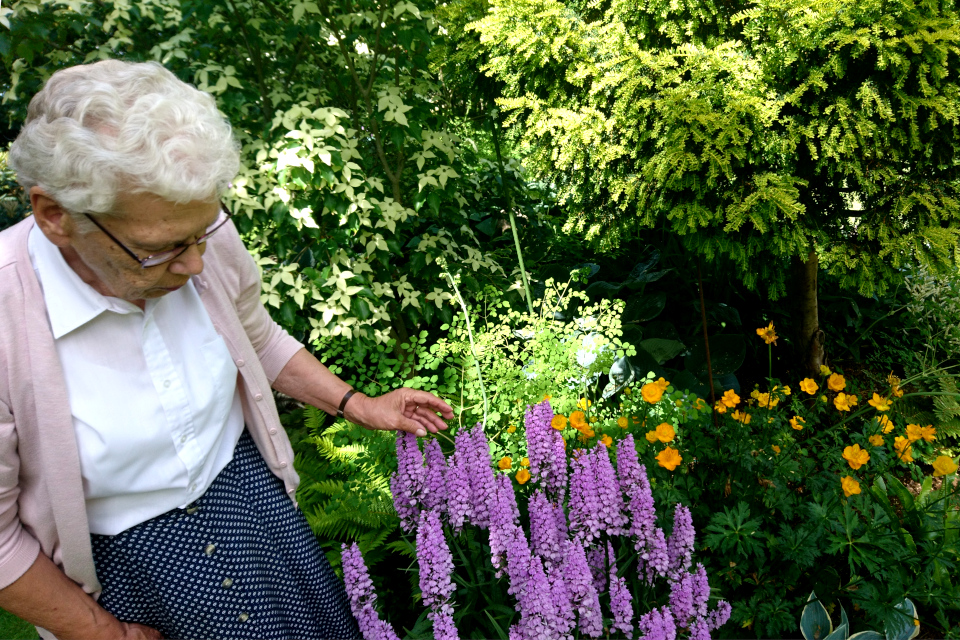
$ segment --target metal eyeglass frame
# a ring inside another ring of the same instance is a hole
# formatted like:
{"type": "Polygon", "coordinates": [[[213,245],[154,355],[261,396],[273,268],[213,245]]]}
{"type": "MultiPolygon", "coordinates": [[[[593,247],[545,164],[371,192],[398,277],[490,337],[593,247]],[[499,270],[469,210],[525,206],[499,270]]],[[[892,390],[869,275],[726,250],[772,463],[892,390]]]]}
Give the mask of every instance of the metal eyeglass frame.
{"type": "Polygon", "coordinates": [[[221,203],[220,210],[220,216],[211,226],[207,228],[206,232],[195,241],[170,250],[154,254],[141,258],[126,246],[91,216],[87,213],[82,214],[122,249],[125,253],[138,262],[143,269],[161,265],[174,260],[192,246],[205,243],[209,237],[222,227],[231,219],[232,215],[221,203]]]}

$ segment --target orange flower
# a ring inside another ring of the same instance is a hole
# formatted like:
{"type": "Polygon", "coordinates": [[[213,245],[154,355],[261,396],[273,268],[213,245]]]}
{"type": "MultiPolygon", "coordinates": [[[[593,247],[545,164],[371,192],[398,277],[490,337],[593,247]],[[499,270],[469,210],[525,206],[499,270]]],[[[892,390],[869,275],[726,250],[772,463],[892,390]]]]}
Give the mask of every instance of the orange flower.
{"type": "Polygon", "coordinates": [[[721,401],[717,401],[714,408],[717,412],[718,413],[722,414],[727,412],[727,406],[721,401]]]}
{"type": "Polygon", "coordinates": [[[641,395],[645,401],[651,404],[655,404],[661,400],[664,392],[664,387],[661,387],[657,382],[645,384],[641,388],[641,395]]]}
{"type": "Polygon", "coordinates": [[[883,412],[889,410],[891,406],[888,399],[885,397],[880,396],[876,393],[873,393],[873,396],[871,400],[868,400],[868,404],[873,407],[878,411],[883,412]]]}
{"type": "Polygon", "coordinates": [[[609,435],[605,435],[600,438],[599,442],[600,442],[604,445],[609,448],[612,444],[612,439],[609,435]]]}
{"type": "Polygon", "coordinates": [[[776,344],[777,337],[772,320],[767,327],[758,328],[756,331],[757,335],[761,337],[766,344],[776,344]]]}
{"type": "Polygon", "coordinates": [[[882,415],[877,418],[878,425],[881,427],[884,434],[888,434],[894,429],[894,425],[888,416],[882,415]]]}
{"type": "Polygon", "coordinates": [[[751,420],[751,415],[744,412],[734,411],[733,416],[732,414],[733,419],[744,424],[749,424],[751,420]]]}
{"type": "Polygon", "coordinates": [[[531,476],[530,472],[527,469],[523,468],[516,473],[515,478],[520,485],[524,484],[529,480],[531,476]]]}
{"type": "Polygon", "coordinates": [[[657,426],[654,432],[657,438],[660,442],[665,443],[672,441],[675,437],[675,429],[669,424],[665,422],[657,426]]]}
{"type": "Polygon", "coordinates": [[[511,433],[515,433],[517,428],[516,427],[515,425],[511,425],[507,428],[507,432],[513,434],[511,433]]]}
{"type": "Polygon", "coordinates": [[[682,461],[679,451],[671,447],[667,447],[655,457],[656,458],[660,466],[672,472],[682,461]]]}
{"type": "Polygon", "coordinates": [[[551,421],[551,425],[554,429],[559,430],[563,430],[567,425],[567,418],[560,414],[555,414],[551,421]]]}
{"type": "Polygon", "coordinates": [[[869,461],[870,457],[868,452],[860,448],[859,444],[854,444],[854,445],[846,447],[843,451],[842,457],[847,461],[850,467],[854,470],[858,469],[869,461]]]}
{"type": "Polygon", "coordinates": [[[799,385],[802,390],[810,395],[814,395],[818,391],[819,387],[813,379],[809,378],[806,378],[801,381],[799,385]]]}
{"type": "Polygon", "coordinates": [[[841,481],[841,485],[845,496],[849,497],[852,495],[861,493],[860,485],[855,479],[849,476],[844,476],[841,481]]]}
{"type": "Polygon", "coordinates": [[[846,385],[845,378],[841,375],[836,373],[832,373],[828,379],[827,385],[830,390],[838,392],[843,390],[846,385]]]}
{"type": "Polygon", "coordinates": [[[522,467],[529,467],[530,462],[528,457],[523,457],[520,463],[522,467]]]}
{"type": "Polygon", "coordinates": [[[511,468],[512,464],[512,459],[508,456],[504,456],[499,460],[498,464],[498,468],[502,470],[507,470],[511,468]]]}
{"type": "Polygon", "coordinates": [[[921,428],[921,437],[927,442],[931,442],[936,439],[936,433],[935,429],[932,425],[928,425],[925,427],[921,428]]]}
{"type": "Polygon", "coordinates": [[[883,437],[879,434],[875,434],[867,438],[872,446],[882,446],[884,443],[883,437]]]}
{"type": "Polygon", "coordinates": [[[887,381],[891,386],[891,394],[898,398],[903,396],[903,392],[900,388],[901,380],[891,372],[887,377],[887,381]]]}
{"type": "Polygon", "coordinates": [[[704,400],[700,398],[697,398],[692,407],[698,411],[703,411],[707,406],[704,400]]]}
{"type": "Polygon", "coordinates": [[[838,411],[850,411],[852,407],[857,405],[858,401],[857,396],[853,395],[848,395],[841,392],[837,396],[834,401],[834,403],[838,411]]]}
{"type": "Polygon", "coordinates": [[[756,399],[757,399],[759,407],[772,409],[779,403],[778,399],[769,393],[757,393],[756,399]]]}
{"type": "Polygon", "coordinates": [[[898,458],[902,461],[908,463],[913,462],[911,441],[906,438],[899,436],[895,437],[894,445],[895,449],[898,453],[898,458]]]}
{"type": "Polygon", "coordinates": [[[617,425],[621,428],[627,428],[628,426],[628,421],[626,417],[624,416],[620,416],[617,421],[617,425]]]}
{"type": "Polygon", "coordinates": [[[781,449],[780,447],[776,445],[772,445],[771,447],[776,454],[779,455],[781,451],[781,449]]]}
{"type": "Polygon", "coordinates": [[[667,381],[662,377],[661,377],[652,384],[656,384],[661,387],[664,391],[665,392],[670,383],[667,381]]]}
{"type": "Polygon", "coordinates": [[[729,408],[733,408],[740,402],[740,398],[733,389],[730,389],[725,392],[720,400],[725,406],[729,408]]]}
{"type": "Polygon", "coordinates": [[[645,434],[645,438],[649,441],[647,442],[653,443],[658,441],[658,437],[656,431],[650,431],[645,434]]]}
{"type": "Polygon", "coordinates": [[[795,416],[789,420],[789,423],[793,429],[798,431],[803,429],[805,425],[805,419],[799,416],[795,416]]]}
{"type": "Polygon", "coordinates": [[[570,425],[574,428],[578,430],[582,430],[588,427],[585,414],[581,411],[577,410],[571,413],[569,417],[570,425]]]}

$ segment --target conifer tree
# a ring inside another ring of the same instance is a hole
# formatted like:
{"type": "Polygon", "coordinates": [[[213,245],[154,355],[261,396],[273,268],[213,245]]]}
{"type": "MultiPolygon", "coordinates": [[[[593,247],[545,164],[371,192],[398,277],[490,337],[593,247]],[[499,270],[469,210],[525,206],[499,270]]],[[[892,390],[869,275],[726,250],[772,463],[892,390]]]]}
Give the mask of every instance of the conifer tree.
{"type": "Polygon", "coordinates": [[[666,227],[681,237],[685,246],[708,260],[723,255],[737,263],[743,283],[778,299],[792,286],[802,309],[798,339],[805,368],[816,370],[824,360],[823,340],[817,317],[816,275],[825,268],[865,296],[884,291],[905,265],[919,263],[936,272],[956,267],[959,214],[958,188],[960,30],[956,2],[929,0],[758,0],[749,3],[708,0],[490,0],[488,12],[469,26],[479,34],[487,72],[503,83],[502,107],[532,152],[530,162],[556,182],[570,214],[568,226],[584,231],[599,247],[614,246],[638,228],[666,227]]]}

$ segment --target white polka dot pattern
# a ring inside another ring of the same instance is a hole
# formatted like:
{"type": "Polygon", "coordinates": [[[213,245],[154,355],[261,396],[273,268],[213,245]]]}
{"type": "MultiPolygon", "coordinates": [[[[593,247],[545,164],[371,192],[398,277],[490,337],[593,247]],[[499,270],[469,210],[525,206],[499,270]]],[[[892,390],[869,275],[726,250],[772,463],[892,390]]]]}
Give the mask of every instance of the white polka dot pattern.
{"type": "Polygon", "coordinates": [[[99,603],[122,621],[135,622],[157,628],[165,638],[288,640],[359,638],[359,631],[350,610],[342,582],[335,576],[306,521],[285,494],[283,483],[269,469],[246,430],[236,447],[233,461],[221,472],[204,496],[187,508],[174,510],[142,523],[115,536],[91,535],[97,572],[103,588],[99,603]]]}

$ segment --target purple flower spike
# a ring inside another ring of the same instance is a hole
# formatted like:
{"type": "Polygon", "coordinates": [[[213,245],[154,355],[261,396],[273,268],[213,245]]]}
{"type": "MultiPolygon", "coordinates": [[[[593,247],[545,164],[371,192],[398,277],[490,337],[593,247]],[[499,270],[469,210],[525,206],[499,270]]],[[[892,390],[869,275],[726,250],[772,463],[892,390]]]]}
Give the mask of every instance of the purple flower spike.
{"type": "Polygon", "coordinates": [[[557,616],[557,605],[554,601],[555,592],[551,587],[543,568],[541,560],[537,557],[531,556],[529,560],[527,578],[518,599],[521,605],[521,619],[520,624],[524,637],[528,640],[556,640],[571,637],[563,629],[566,625],[566,621],[557,616]]]}
{"type": "Polygon", "coordinates": [[[508,640],[524,640],[519,624],[515,624],[510,627],[509,632],[508,640]]]}
{"type": "Polygon", "coordinates": [[[342,565],[346,589],[350,602],[351,611],[358,623],[359,628],[365,640],[400,640],[390,624],[380,619],[375,608],[376,595],[366,567],[363,561],[362,556],[356,543],[350,545],[342,544],[342,565]]]}
{"type": "Polygon", "coordinates": [[[465,524],[472,520],[474,516],[473,505],[473,491],[469,469],[469,453],[471,441],[469,432],[463,429],[455,436],[455,449],[453,454],[447,462],[448,468],[446,475],[447,483],[447,501],[446,510],[450,524],[455,532],[459,532],[465,524]]]}
{"type": "Polygon", "coordinates": [[[525,425],[528,448],[527,453],[530,460],[530,468],[532,479],[555,500],[563,501],[567,479],[566,458],[562,437],[558,431],[552,428],[551,423],[554,413],[548,400],[538,404],[529,406],[525,416],[525,425]]]}
{"type": "Polygon", "coordinates": [[[673,615],[677,625],[681,627],[688,627],[695,616],[694,593],[694,574],[684,573],[676,580],[671,583],[671,590],[669,604],[670,610],[673,615]]]}
{"type": "Polygon", "coordinates": [[[693,615],[699,618],[705,618],[707,615],[707,606],[710,594],[710,588],[707,574],[703,564],[699,563],[696,566],[696,571],[693,575],[692,585],[693,607],[693,615]]]}
{"type": "Polygon", "coordinates": [[[485,529],[489,527],[489,510],[494,491],[494,475],[488,441],[482,426],[478,424],[470,432],[470,441],[468,461],[468,475],[473,493],[473,516],[472,523],[480,528],[485,529]]]}
{"type": "Polygon", "coordinates": [[[732,607],[727,601],[720,601],[717,605],[717,609],[709,614],[707,618],[707,623],[710,629],[713,630],[717,629],[728,621],[732,612],[732,607]]]}
{"type": "Polygon", "coordinates": [[[439,515],[434,511],[422,511],[417,532],[417,555],[420,571],[420,586],[424,605],[432,609],[428,616],[434,624],[434,635],[437,640],[457,640],[459,636],[453,623],[450,599],[455,591],[455,586],[450,578],[453,568],[452,556],[444,538],[439,515]]]}
{"type": "Polygon", "coordinates": [[[645,549],[639,556],[643,562],[638,565],[645,565],[645,575],[648,583],[652,584],[657,576],[661,577],[666,576],[669,568],[669,558],[666,538],[661,528],[655,527],[650,537],[646,542],[645,549]]]}
{"type": "Polygon", "coordinates": [[[561,565],[563,561],[563,549],[561,544],[566,537],[563,509],[550,503],[541,491],[537,490],[530,498],[528,506],[530,521],[530,540],[533,553],[541,557],[547,570],[561,565]],[[558,522],[562,522],[564,526],[563,530],[558,529],[558,522]]]}
{"type": "Polygon", "coordinates": [[[593,468],[593,455],[582,449],[580,453],[572,462],[573,469],[570,490],[569,508],[570,526],[575,538],[587,548],[599,535],[601,530],[599,493],[593,468]]]}
{"type": "Polygon", "coordinates": [[[676,624],[669,608],[665,607],[658,609],[654,609],[641,617],[638,622],[637,626],[644,640],[676,640],[677,632],[676,624]]]}
{"type": "Polygon", "coordinates": [[[663,538],[662,530],[657,536],[655,505],[645,467],[638,463],[633,435],[628,435],[618,443],[617,454],[617,466],[621,490],[627,497],[627,510],[630,515],[630,522],[627,534],[635,540],[635,548],[639,553],[638,571],[642,574],[662,573],[665,569],[660,562],[661,550],[657,546],[663,538]],[[648,565],[651,554],[660,564],[650,572],[648,565]]]}
{"type": "Polygon", "coordinates": [[[593,547],[586,550],[586,555],[587,563],[590,569],[594,587],[598,593],[604,593],[607,589],[606,561],[604,551],[599,547],[593,547]]]}
{"type": "Polygon", "coordinates": [[[668,576],[673,580],[683,572],[686,572],[690,566],[695,539],[695,532],[692,520],[692,515],[689,509],[678,503],[675,508],[673,531],[667,543],[667,549],[669,560],[668,576]]]}
{"type": "Polygon", "coordinates": [[[613,619],[613,627],[621,631],[627,639],[632,638],[634,627],[632,622],[633,614],[632,597],[624,578],[617,575],[617,567],[611,543],[607,541],[607,551],[610,567],[609,579],[610,587],[610,606],[613,619]]]}
{"type": "Polygon", "coordinates": [[[596,486],[599,492],[599,498],[600,506],[598,514],[601,524],[601,529],[610,535],[625,535],[628,521],[624,511],[624,504],[617,476],[610,461],[608,448],[601,444],[597,444],[592,451],[593,461],[593,470],[596,480],[596,486]]]}
{"type": "Polygon", "coordinates": [[[446,476],[446,460],[438,440],[434,438],[427,441],[424,454],[426,465],[423,501],[424,508],[437,511],[442,514],[446,506],[447,497],[446,476]]]}
{"type": "Polygon", "coordinates": [[[603,628],[598,593],[593,582],[583,546],[576,541],[566,540],[563,545],[565,549],[563,571],[571,601],[578,616],[579,631],[586,636],[597,638],[603,634],[603,628]]]}
{"type": "Polygon", "coordinates": [[[508,546],[514,536],[519,523],[519,513],[513,488],[509,477],[503,474],[498,474],[494,480],[495,490],[490,499],[489,518],[489,539],[491,550],[491,562],[496,571],[496,576],[500,577],[507,561],[508,546]]]}
{"type": "Polygon", "coordinates": [[[557,565],[547,571],[547,578],[550,585],[550,592],[554,610],[556,614],[559,635],[568,636],[573,630],[575,622],[575,615],[572,604],[571,595],[564,578],[562,568],[557,565]]]}
{"type": "Polygon", "coordinates": [[[398,470],[391,478],[390,484],[394,499],[394,504],[403,529],[408,532],[412,531],[419,515],[424,483],[424,474],[423,459],[419,449],[416,436],[407,432],[400,432],[396,441],[396,447],[398,462],[398,470]]]}

